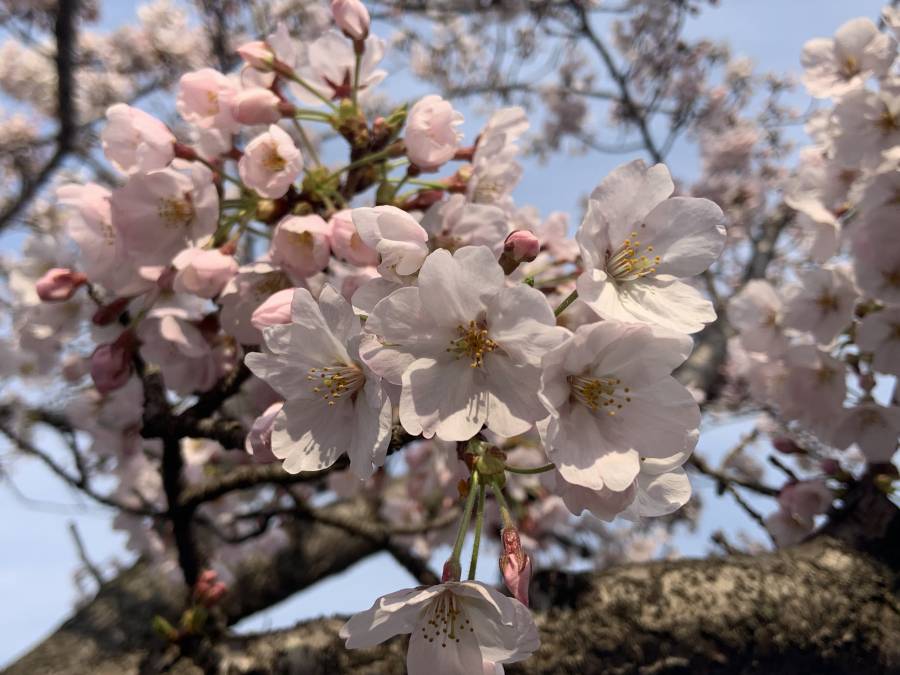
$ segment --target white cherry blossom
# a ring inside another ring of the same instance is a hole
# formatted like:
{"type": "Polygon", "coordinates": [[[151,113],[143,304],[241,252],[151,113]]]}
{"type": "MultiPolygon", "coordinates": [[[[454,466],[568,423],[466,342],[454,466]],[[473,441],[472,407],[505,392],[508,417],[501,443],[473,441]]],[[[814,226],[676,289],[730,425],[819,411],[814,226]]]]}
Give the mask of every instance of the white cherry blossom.
{"type": "Polygon", "coordinates": [[[384,461],[390,436],[392,405],[379,380],[358,357],[361,326],[350,305],[332,287],[325,285],[317,303],[306,289],[299,288],[294,291],[291,324],[270,326],[264,330],[266,352],[248,354],[245,361],[252,372],[265,381],[285,398],[284,407],[275,419],[271,437],[271,450],[289,473],[319,470],[329,467],[344,453],[348,454],[352,471],[361,478],[369,477],[384,461]]]}
{"type": "Polygon", "coordinates": [[[685,197],[670,197],[674,188],[668,169],[660,164],[649,168],[639,159],[615,169],[591,194],[587,213],[576,235],[585,269],[576,282],[579,298],[603,318],[654,323],[682,332],[691,333],[699,331],[716,316],[713,306],[697,289],[680,279],[701,274],[717,259],[725,244],[724,216],[718,206],[706,199],[685,197]]]}

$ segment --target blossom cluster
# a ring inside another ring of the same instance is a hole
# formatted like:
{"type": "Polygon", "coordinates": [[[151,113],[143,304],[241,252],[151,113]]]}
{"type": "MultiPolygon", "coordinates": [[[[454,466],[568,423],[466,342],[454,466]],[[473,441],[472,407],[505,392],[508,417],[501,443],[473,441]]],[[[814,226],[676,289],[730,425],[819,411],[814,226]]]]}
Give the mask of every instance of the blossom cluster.
{"type": "MultiPolygon", "coordinates": [[[[60,376],[70,385],[66,422],[92,441],[97,470],[116,477],[115,499],[125,507],[115,521],[134,549],[176,569],[172,525],[144,514],[167,508],[160,442],[141,438],[141,427],[159,406],[181,411],[227,385],[235,391],[215,420],[246,430],[243,452],[232,452],[221,435],[181,440],[182,483],[189,488],[236,465],[274,464],[287,473],[327,478],[330,493],[344,498],[379,489],[380,519],[406,532],[398,539],[423,558],[443,544],[451,548],[440,585],[388,593],[343,626],[348,648],[365,648],[409,632],[408,672],[497,672],[539,649],[538,632],[527,608],[530,574],[540,555],[584,513],[604,522],[670,516],[688,502],[692,491],[684,467],[699,440],[700,396],[672,376],[691,356],[695,337],[717,319],[717,280],[710,270],[736,232],[709,195],[726,202],[742,230],[764,203],[763,188],[741,182],[761,132],[749,122],[734,125],[728,96],[706,92],[704,157],[707,186],[682,195],[665,165],[628,161],[597,181],[573,237],[565,213],[540,214],[513,201],[529,121],[522,107],[500,108],[467,145],[460,110],[436,93],[391,109],[379,97],[386,47],[360,0],[333,0],[299,38],[281,22],[269,36],[240,45],[238,71],[221,72],[184,57],[174,105],[177,117],[169,122],[125,102],[107,106],[100,141],[117,185],[71,182],[55,189],[66,219],[27,240],[24,261],[10,269],[15,341],[0,341],[0,369],[24,378],[60,376]],[[499,532],[500,573],[511,596],[473,579],[482,532],[499,532]],[[474,520],[474,544],[468,579],[463,579],[461,555],[474,520]],[[401,481],[392,465],[394,452],[404,461],[401,481]]],[[[807,124],[813,140],[785,194],[800,231],[785,265],[784,287],[755,278],[726,304],[733,337],[728,368],[772,418],[782,446],[814,455],[836,476],[836,452],[855,445],[873,466],[893,460],[900,426],[898,400],[875,400],[879,381],[900,374],[900,253],[897,223],[900,125],[895,38],[860,19],[803,50],[809,93],[834,102],[807,124]]],[[[233,492],[199,508],[198,530],[224,585],[242,560],[276,551],[287,541],[283,531],[240,517],[245,505],[233,492]]],[[[802,539],[834,497],[823,475],[784,486],[768,525],[780,544],[802,539]]],[[[315,495],[312,489],[256,490],[250,501],[276,512],[315,495]]],[[[150,21],[156,41],[185,31],[174,15],[150,21]]],[[[739,63],[729,67],[730,87],[739,92],[747,77],[739,63]]],[[[888,10],[884,19],[896,31],[899,16],[888,10]]],[[[654,66],[648,61],[634,76],[645,79],[654,66]]],[[[684,88],[684,106],[700,93],[684,88]]],[[[683,72],[701,68],[684,56],[683,72]]],[[[641,28],[622,26],[620,40],[641,28]]]]}
{"type": "MultiPolygon", "coordinates": [[[[731,351],[736,372],[746,379],[752,397],[767,408],[783,424],[780,446],[790,452],[810,452],[820,460],[826,478],[851,458],[839,451],[858,450],[870,465],[887,465],[894,457],[900,432],[900,409],[896,393],[883,395],[900,372],[900,244],[897,202],[900,186],[900,99],[897,87],[897,33],[900,23],[896,10],[887,7],[883,16],[889,31],[883,32],[868,18],[853,19],[839,28],[833,38],[812,39],[803,48],[804,84],[811,95],[827,102],[808,119],[806,130],[814,144],[802,150],[799,166],[784,191],[784,202],[795,211],[797,229],[788,270],[781,285],[764,280],[752,281],[728,303],[728,318],[739,333],[731,351]]],[[[787,485],[779,498],[780,508],[769,519],[769,528],[779,543],[798,541],[813,529],[815,515],[827,512],[832,500],[821,478],[787,485]]]]}

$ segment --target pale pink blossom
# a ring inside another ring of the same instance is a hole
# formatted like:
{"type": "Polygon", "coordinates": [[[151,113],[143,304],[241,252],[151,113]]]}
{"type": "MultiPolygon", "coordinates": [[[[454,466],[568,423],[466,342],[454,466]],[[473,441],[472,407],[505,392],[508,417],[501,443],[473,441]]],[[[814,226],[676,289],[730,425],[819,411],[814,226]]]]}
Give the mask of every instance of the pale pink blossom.
{"type": "Polygon", "coordinates": [[[858,168],[873,168],[881,164],[883,152],[900,144],[900,89],[886,87],[877,92],[860,87],[849,92],[836,104],[833,112],[835,123],[839,133],[834,140],[834,161],[843,167],[858,168]]]}
{"type": "Polygon", "coordinates": [[[784,355],[785,374],[772,393],[786,418],[800,421],[806,428],[816,433],[827,434],[839,416],[846,393],[846,369],[843,363],[813,345],[799,344],[790,347],[784,355]]]}
{"type": "Polygon", "coordinates": [[[38,297],[44,302],[59,302],[69,300],[79,288],[87,282],[87,277],[82,273],[66,268],[51,268],[34,284],[38,297]]]}
{"type": "Polygon", "coordinates": [[[531,558],[522,548],[518,532],[512,528],[504,528],[501,532],[501,539],[503,550],[499,562],[500,569],[506,586],[515,599],[527,607],[529,606],[529,588],[532,572],[532,565],[531,558]]]}
{"type": "Polygon", "coordinates": [[[282,113],[280,108],[281,100],[275,93],[268,89],[260,87],[253,87],[242,91],[234,97],[231,103],[232,115],[237,122],[246,125],[273,124],[282,118],[282,113]]]}
{"type": "Polygon", "coordinates": [[[873,402],[867,402],[846,410],[835,425],[831,438],[831,444],[840,449],[844,449],[854,444],[858,446],[868,461],[872,463],[887,463],[891,461],[897,449],[898,439],[900,435],[900,406],[885,407],[873,402]]]}
{"type": "Polygon", "coordinates": [[[833,39],[817,38],[809,41],[804,45],[801,62],[805,70],[803,81],[810,94],[817,97],[838,97],[862,85],[869,77],[882,77],[887,73],[896,54],[896,42],[892,37],[879,31],[877,26],[868,18],[860,17],[848,21],[837,30],[833,39]]]}
{"type": "Polygon", "coordinates": [[[778,496],[778,501],[782,509],[788,512],[795,518],[801,521],[811,521],[817,515],[825,513],[830,507],[834,499],[834,495],[823,479],[814,479],[787,484],[780,492],[778,496]]]}
{"type": "Polygon", "coordinates": [[[137,108],[124,104],[115,104],[106,110],[107,123],[101,133],[101,142],[106,157],[116,168],[124,173],[146,172],[167,167],[174,158],[174,145],[176,138],[168,128],[160,120],[137,108]]]}
{"type": "Polygon", "coordinates": [[[384,462],[391,433],[391,403],[379,379],[359,359],[358,352],[362,328],[350,305],[332,287],[325,285],[317,303],[305,289],[295,289],[293,299],[291,324],[268,327],[264,332],[266,352],[247,354],[245,362],[253,373],[265,381],[285,398],[284,408],[276,417],[272,431],[271,446],[274,455],[283,461],[283,468],[290,473],[319,470],[329,467],[345,452],[349,457],[351,470],[361,478],[367,478],[384,462]]]}
{"type": "Polygon", "coordinates": [[[668,170],[662,163],[649,168],[639,159],[615,169],[591,194],[587,213],[576,235],[581,251],[585,271],[577,278],[578,297],[604,319],[655,323],[680,332],[695,333],[717,317],[713,305],[697,289],[681,280],[702,273],[717,259],[725,244],[724,216],[718,206],[705,198],[671,197],[674,187],[668,170]]]}
{"type": "MultiPolygon", "coordinates": [[[[322,105],[322,98],[329,100],[349,99],[352,92],[356,59],[353,43],[338,31],[329,31],[308,45],[308,61],[297,69],[300,76],[319,96],[314,95],[309,90],[292,81],[288,86],[291,92],[298,100],[307,105],[322,105]]],[[[374,34],[365,39],[359,74],[359,96],[364,97],[387,76],[386,71],[376,68],[384,55],[384,42],[374,34]]]]}
{"type": "Polygon", "coordinates": [[[112,223],[121,236],[128,256],[144,265],[167,264],[182,249],[215,232],[219,215],[217,192],[209,169],[198,163],[189,163],[184,171],[178,170],[185,165],[176,162],[173,167],[144,174],[132,174],[125,185],[112,193],[111,202],[112,223]]]}
{"type": "Polygon", "coordinates": [[[360,352],[371,368],[390,382],[402,385],[399,412],[400,422],[411,435],[437,436],[444,440],[468,440],[484,426],[503,437],[523,433],[545,414],[536,396],[540,373],[538,366],[542,353],[562,340],[566,331],[556,327],[553,313],[542,293],[523,284],[506,289],[503,272],[489,249],[481,246],[461,248],[452,255],[444,249],[429,254],[418,275],[418,286],[399,288],[377,304],[366,322],[366,330],[378,338],[365,342],[360,352]]]}
{"type": "Polygon", "coordinates": [[[764,280],[751,280],[736,294],[729,301],[727,311],[729,320],[739,333],[741,343],[746,350],[753,352],[764,352],[774,356],[782,353],[787,347],[787,340],[783,332],[783,302],[770,283],[764,280]]]}
{"type": "Polygon", "coordinates": [[[159,366],[166,386],[179,394],[188,394],[198,391],[206,391],[214,385],[221,375],[218,361],[212,347],[200,329],[198,322],[202,314],[200,300],[192,296],[178,295],[158,303],[138,326],[137,335],[141,342],[140,353],[145,361],[159,366]]]}
{"type": "Polygon", "coordinates": [[[595,490],[606,488],[616,491],[628,490],[641,471],[642,458],[661,459],[692,451],[697,442],[700,417],[699,407],[688,390],[670,375],[686,359],[692,349],[692,340],[686,335],[656,326],[606,321],[578,328],[571,337],[543,357],[540,397],[551,418],[539,426],[548,456],[566,481],[595,490]]]}
{"type": "Polygon", "coordinates": [[[292,315],[291,308],[295,289],[288,288],[276,292],[267,299],[254,310],[250,320],[253,326],[261,331],[270,326],[290,323],[292,315]]]}
{"type": "Polygon", "coordinates": [[[262,334],[252,323],[253,312],[269,297],[279,291],[290,288],[294,285],[286,273],[267,262],[259,262],[239,268],[238,274],[228,284],[218,299],[221,309],[219,320],[223,330],[242,344],[255,345],[261,342],[262,334]]]}
{"type": "Polygon", "coordinates": [[[275,55],[270,47],[265,41],[258,40],[248,42],[238,46],[235,50],[248,65],[260,71],[271,71],[275,62],[275,55]]]}
{"type": "Polygon", "coordinates": [[[377,269],[385,279],[400,283],[403,279],[418,272],[428,254],[428,233],[410,214],[395,207],[386,205],[372,208],[358,208],[352,210],[351,215],[360,238],[368,247],[376,251],[381,258],[377,269]]]}
{"type": "Polygon", "coordinates": [[[245,440],[245,449],[248,454],[252,455],[255,461],[262,463],[269,463],[277,461],[277,457],[272,453],[271,444],[271,438],[275,420],[278,414],[282,410],[284,403],[280,401],[272,404],[258,417],[253,422],[245,440]]]}
{"type": "Polygon", "coordinates": [[[183,75],[180,79],[176,107],[181,117],[190,123],[206,129],[213,128],[229,133],[237,132],[241,126],[232,116],[232,102],[239,90],[229,77],[211,68],[204,68],[183,75]]]}
{"type": "Polygon", "coordinates": [[[330,260],[329,226],[319,215],[308,215],[306,216],[289,216],[281,220],[277,226],[273,235],[270,252],[272,263],[281,267],[295,280],[302,280],[324,269],[330,260]]]}
{"type": "Polygon", "coordinates": [[[129,262],[122,237],[112,224],[110,202],[111,191],[93,182],[84,185],[66,184],[57,189],[57,196],[61,204],[74,207],[78,215],[67,219],[67,232],[78,245],[80,250],[79,265],[91,282],[99,285],[114,293],[128,294],[149,286],[138,275],[134,265],[129,262]]]}
{"type": "Polygon", "coordinates": [[[376,266],[379,262],[379,255],[377,251],[366,244],[361,238],[353,221],[351,210],[345,209],[334,214],[329,220],[330,232],[330,239],[332,250],[335,256],[353,265],[361,267],[376,266]]]}
{"type": "Polygon", "coordinates": [[[340,634],[349,649],[373,647],[398,634],[411,634],[406,667],[409,675],[470,675],[484,672],[484,662],[509,663],[523,660],[539,648],[540,643],[537,629],[527,608],[518,601],[476,581],[450,581],[436,586],[398,591],[379,598],[370,610],[354,615],[341,629],[340,634]]]}
{"type": "Polygon", "coordinates": [[[785,547],[800,543],[813,530],[813,521],[806,519],[798,519],[780,507],[779,509],[765,519],[765,525],[778,547],[785,547]]]}
{"type": "Polygon", "coordinates": [[[261,134],[248,143],[239,162],[239,173],[244,183],[263,197],[274,199],[282,197],[303,169],[303,159],[300,151],[286,132],[273,123],[265,133],[261,134]]]}
{"type": "Polygon", "coordinates": [[[354,40],[365,40],[369,32],[370,18],[369,13],[364,4],[358,0],[331,0],[331,10],[335,22],[345,35],[354,40]]]}
{"type": "Polygon", "coordinates": [[[428,95],[419,100],[409,111],[404,141],[407,154],[412,164],[424,170],[435,170],[453,158],[463,134],[456,128],[464,122],[462,114],[454,110],[449,102],[436,95],[428,95]]]}
{"type": "Polygon", "coordinates": [[[498,110],[489,119],[479,138],[472,162],[472,173],[467,184],[467,195],[470,201],[485,204],[506,204],[509,200],[509,196],[521,178],[523,169],[517,160],[519,152],[517,142],[528,128],[529,123],[522,107],[511,107],[498,110]]]}
{"type": "Polygon", "coordinates": [[[848,273],[842,268],[823,267],[809,270],[800,274],[800,283],[788,291],[784,312],[784,326],[811,333],[818,343],[827,344],[851,323],[858,294],[854,284],[848,273]]]}
{"type": "Polygon", "coordinates": [[[195,248],[186,249],[177,255],[172,262],[177,272],[174,279],[173,288],[177,293],[188,293],[205,298],[213,298],[219,295],[228,282],[237,274],[238,268],[237,262],[233,256],[224,254],[217,249],[195,248]]]}
{"type": "Polygon", "coordinates": [[[858,287],[868,297],[880,300],[889,305],[900,305],[900,239],[897,235],[896,218],[896,205],[893,210],[887,209],[880,210],[877,218],[869,214],[867,221],[855,230],[852,242],[852,250],[854,261],[854,274],[858,287]]]}
{"type": "Polygon", "coordinates": [[[422,218],[421,226],[428,232],[430,249],[444,248],[452,252],[461,247],[482,245],[491,248],[497,258],[502,254],[505,239],[510,230],[509,217],[500,207],[486,204],[475,204],[467,201],[464,195],[456,194],[431,206],[422,218]]]}
{"type": "Polygon", "coordinates": [[[879,311],[871,312],[863,318],[856,331],[856,342],[860,350],[870,352],[872,356],[872,366],[877,372],[900,376],[900,307],[889,307],[879,311]]]}

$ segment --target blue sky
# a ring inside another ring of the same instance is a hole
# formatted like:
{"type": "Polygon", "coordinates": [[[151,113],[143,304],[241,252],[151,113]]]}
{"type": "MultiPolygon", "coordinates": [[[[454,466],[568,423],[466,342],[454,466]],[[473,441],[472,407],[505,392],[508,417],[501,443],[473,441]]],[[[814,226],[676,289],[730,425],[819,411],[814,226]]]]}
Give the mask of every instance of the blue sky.
{"type": "MultiPolygon", "coordinates": [[[[110,530],[111,514],[62,486],[32,460],[20,459],[14,466],[15,482],[23,494],[37,502],[25,502],[4,485],[0,487],[0,513],[4,514],[0,528],[0,615],[0,667],[50,631],[67,616],[76,597],[71,577],[78,561],[66,523],[75,520],[93,560],[102,561],[123,553],[123,538],[110,530]]],[[[831,35],[841,23],[856,16],[877,17],[881,2],[870,0],[721,0],[721,7],[707,11],[687,26],[688,34],[730,41],[734,54],[750,56],[763,70],[798,72],[799,52],[804,41],[813,37],[831,35]]],[[[352,611],[367,607],[377,595],[411,584],[411,578],[383,556],[377,556],[299,595],[271,611],[244,623],[249,627],[259,628],[292,624],[300,619],[327,613],[352,611]]],[[[580,197],[590,191],[613,167],[634,157],[626,155],[610,157],[593,154],[583,157],[556,156],[546,164],[529,163],[516,195],[518,202],[535,204],[545,214],[553,210],[567,210],[576,216],[580,197]]],[[[708,550],[709,533],[720,527],[743,523],[750,533],[761,534],[728,498],[717,501],[715,509],[707,509],[698,532],[680,536],[678,542],[685,554],[701,555],[708,550]]],[[[748,423],[737,423],[705,429],[699,448],[712,458],[731,447],[748,423]]],[[[137,3],[105,0],[105,28],[133,20],[137,3]]],[[[690,149],[679,145],[669,160],[674,174],[684,177],[696,176],[695,158],[690,149]]],[[[492,578],[495,562],[492,556],[484,556],[479,570],[483,578],[492,578]]],[[[697,480],[694,487],[710,503],[715,500],[709,482],[697,480]]],[[[478,130],[471,114],[465,130],[470,137],[478,130]]],[[[796,100],[801,109],[806,102],[801,96],[796,100]]]]}

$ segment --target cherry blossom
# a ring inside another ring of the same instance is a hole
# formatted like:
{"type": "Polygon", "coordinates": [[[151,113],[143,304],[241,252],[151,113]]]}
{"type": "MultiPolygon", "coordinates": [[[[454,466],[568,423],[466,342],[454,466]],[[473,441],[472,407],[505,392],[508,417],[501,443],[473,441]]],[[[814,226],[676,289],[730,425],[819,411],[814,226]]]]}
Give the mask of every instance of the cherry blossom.
{"type": "Polygon", "coordinates": [[[329,228],[326,222],[317,214],[307,216],[289,216],[280,221],[273,235],[270,253],[272,262],[281,267],[290,275],[298,281],[310,276],[324,269],[328,264],[330,253],[329,228]]]}
{"type": "Polygon", "coordinates": [[[551,309],[541,293],[524,285],[505,289],[503,272],[488,248],[464,247],[452,254],[442,249],[429,255],[419,273],[417,286],[398,289],[376,305],[366,323],[366,330],[378,337],[364,344],[362,355],[371,368],[394,384],[402,384],[399,418],[408,433],[447,440],[468,440],[484,426],[501,435],[510,436],[527,431],[543,414],[536,393],[540,372],[537,366],[542,352],[562,340],[563,330],[556,327],[551,309]]]}
{"type": "Polygon", "coordinates": [[[350,210],[343,210],[336,213],[329,219],[331,248],[335,256],[353,265],[364,267],[379,265],[379,253],[363,241],[358,232],[350,210]]]}
{"type": "Polygon", "coordinates": [[[400,283],[404,278],[416,273],[422,265],[428,253],[428,234],[414,218],[404,211],[392,206],[379,206],[372,208],[358,208],[352,210],[352,220],[363,243],[377,252],[380,257],[378,270],[385,279],[400,283]]]}
{"type": "Polygon", "coordinates": [[[267,132],[258,136],[249,142],[239,163],[240,175],[245,184],[254,190],[261,196],[273,199],[282,197],[303,169],[303,158],[290,136],[277,125],[271,124],[267,132]]]}
{"type": "Polygon", "coordinates": [[[801,276],[799,285],[790,290],[784,310],[784,323],[787,327],[810,332],[820,344],[827,344],[841,331],[850,324],[858,294],[851,278],[845,270],[838,268],[820,268],[806,271],[801,276]]]}
{"type": "Polygon", "coordinates": [[[857,328],[856,341],[860,349],[872,353],[872,367],[878,372],[900,376],[900,307],[890,307],[866,315],[857,328]]]}
{"type": "Polygon", "coordinates": [[[379,598],[371,609],[353,616],[342,628],[340,634],[349,649],[372,647],[398,634],[411,634],[406,668],[409,675],[429,675],[435,671],[448,675],[469,675],[483,672],[483,662],[512,663],[525,659],[540,647],[538,633],[527,609],[520,602],[476,581],[442,583],[436,586],[398,591],[379,598]]]}
{"type": "Polygon", "coordinates": [[[254,374],[264,380],[285,398],[284,407],[275,419],[271,437],[272,454],[283,461],[283,468],[290,473],[319,470],[330,467],[345,451],[350,458],[351,470],[362,479],[370,476],[384,461],[390,436],[391,420],[390,401],[378,378],[358,357],[362,326],[349,305],[331,286],[325,286],[317,303],[305,289],[294,290],[291,324],[268,327],[264,332],[266,352],[247,354],[245,362],[254,374]]]}
{"type": "Polygon", "coordinates": [[[750,351],[780,354],[787,348],[787,340],[783,332],[783,302],[771,284],[763,280],[751,280],[730,300],[727,311],[729,320],[739,332],[742,345],[750,351]]]}
{"type": "Polygon", "coordinates": [[[655,323],[680,332],[695,333],[716,317],[712,305],[697,289],[679,279],[700,274],[719,256],[726,241],[722,210],[707,199],[670,196],[674,188],[668,169],[663,164],[648,168],[640,159],[615,169],[591,194],[587,213],[576,235],[585,269],[577,281],[578,297],[603,318],[655,323]]]}
{"type": "Polygon", "coordinates": [[[206,129],[214,128],[226,133],[232,133],[238,131],[240,127],[232,115],[232,102],[239,89],[227,76],[211,68],[205,68],[183,75],[180,80],[177,101],[178,112],[188,122],[206,129]]]}
{"type": "Polygon", "coordinates": [[[189,293],[205,298],[214,298],[221,292],[226,285],[238,272],[238,264],[234,257],[215,249],[190,248],[184,250],[173,258],[172,263],[177,270],[173,285],[175,291],[179,293],[189,293]]]}
{"type": "Polygon", "coordinates": [[[423,170],[434,170],[453,158],[463,134],[456,129],[463,121],[462,114],[454,110],[451,104],[437,95],[428,95],[416,102],[409,112],[404,140],[407,154],[412,164],[423,170]]]}
{"type": "Polygon", "coordinates": [[[805,69],[804,82],[809,93],[817,97],[838,97],[858,87],[872,76],[880,77],[886,74],[895,56],[896,43],[890,36],[880,32],[875,24],[867,18],[858,18],[847,22],[836,31],[833,39],[817,38],[809,41],[804,45],[801,61],[805,69]]]}
{"type": "Polygon", "coordinates": [[[167,167],[174,158],[175,135],[158,119],[136,108],[123,104],[117,104],[110,107],[106,112],[107,123],[101,134],[102,147],[107,158],[115,167],[124,173],[146,172],[167,167]]]}
{"type": "Polygon", "coordinates": [[[127,183],[113,192],[110,200],[113,225],[121,236],[129,257],[145,265],[166,263],[180,250],[215,232],[218,219],[218,197],[210,169],[193,162],[185,168],[183,164],[145,174],[139,173],[130,176],[127,183]]]}
{"type": "Polygon", "coordinates": [[[690,453],[697,441],[700,416],[698,406],[686,388],[671,377],[671,372],[686,359],[693,344],[689,337],[655,326],[605,321],[577,329],[570,339],[546,353],[542,360],[541,399],[550,415],[549,420],[539,426],[550,459],[566,481],[595,490],[606,488],[619,492],[628,489],[641,471],[641,457],[662,458],[677,453],[690,453]]]}

